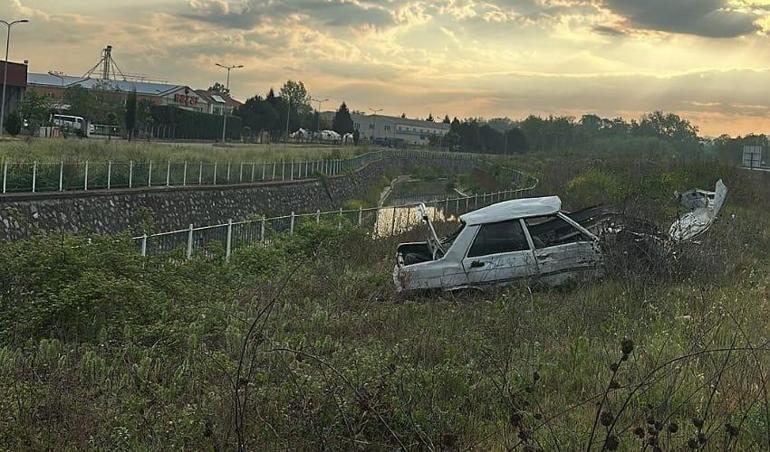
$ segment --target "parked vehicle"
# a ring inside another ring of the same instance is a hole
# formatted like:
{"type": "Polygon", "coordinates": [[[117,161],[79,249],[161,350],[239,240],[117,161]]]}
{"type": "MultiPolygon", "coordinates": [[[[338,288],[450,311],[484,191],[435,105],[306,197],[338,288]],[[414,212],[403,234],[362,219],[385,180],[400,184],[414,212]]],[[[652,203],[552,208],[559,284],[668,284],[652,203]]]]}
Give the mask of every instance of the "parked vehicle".
{"type": "Polygon", "coordinates": [[[716,192],[690,191],[680,197],[682,205],[692,209],[680,217],[671,227],[668,238],[663,238],[646,228],[635,231],[624,231],[621,224],[613,221],[607,209],[592,208],[569,214],[561,211],[562,203],[558,196],[512,200],[492,205],[461,216],[460,225],[456,232],[445,238],[439,239],[423,204],[419,207],[420,214],[429,231],[427,242],[403,243],[398,247],[393,277],[397,292],[430,289],[453,290],[507,285],[520,280],[535,280],[539,283],[555,286],[572,281],[585,281],[599,278],[605,274],[604,261],[600,240],[603,235],[623,232],[653,244],[663,250],[667,244],[691,239],[705,232],[711,225],[724,204],[728,188],[719,180],[716,192]]]}
{"type": "Polygon", "coordinates": [[[51,123],[64,129],[83,132],[85,136],[89,136],[93,134],[95,129],[93,124],[90,123],[82,117],[76,116],[57,114],[51,116],[51,123]]]}

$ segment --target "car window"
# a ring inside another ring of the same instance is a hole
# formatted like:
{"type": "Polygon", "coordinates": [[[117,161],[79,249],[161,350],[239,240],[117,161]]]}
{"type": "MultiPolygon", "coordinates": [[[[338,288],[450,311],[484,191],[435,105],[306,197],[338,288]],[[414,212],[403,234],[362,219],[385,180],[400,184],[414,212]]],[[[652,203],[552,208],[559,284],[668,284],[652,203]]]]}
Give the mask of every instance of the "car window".
{"type": "Polygon", "coordinates": [[[482,225],[468,253],[468,257],[474,257],[518,251],[528,250],[529,248],[526,238],[524,234],[519,220],[513,220],[509,221],[482,225]]]}
{"type": "Polygon", "coordinates": [[[591,239],[578,229],[561,218],[557,216],[542,217],[530,218],[525,220],[529,232],[531,236],[536,249],[540,249],[555,246],[571,243],[592,241],[591,239]]]}

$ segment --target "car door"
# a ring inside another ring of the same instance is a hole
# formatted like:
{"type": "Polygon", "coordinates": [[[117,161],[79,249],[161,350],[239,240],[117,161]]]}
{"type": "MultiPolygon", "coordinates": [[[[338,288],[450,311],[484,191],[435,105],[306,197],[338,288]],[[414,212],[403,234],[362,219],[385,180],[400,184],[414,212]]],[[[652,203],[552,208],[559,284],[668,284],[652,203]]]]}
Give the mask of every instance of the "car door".
{"type": "Polygon", "coordinates": [[[525,225],[535,248],[534,254],[537,264],[540,281],[550,285],[558,285],[572,280],[577,281],[589,280],[599,276],[603,273],[603,260],[598,240],[595,236],[561,213],[553,216],[526,219],[525,225]]]}
{"type": "Polygon", "coordinates": [[[466,273],[469,286],[478,286],[490,284],[505,284],[536,275],[537,270],[533,253],[525,234],[522,221],[517,219],[503,222],[479,225],[476,235],[463,260],[463,267],[466,273]]]}

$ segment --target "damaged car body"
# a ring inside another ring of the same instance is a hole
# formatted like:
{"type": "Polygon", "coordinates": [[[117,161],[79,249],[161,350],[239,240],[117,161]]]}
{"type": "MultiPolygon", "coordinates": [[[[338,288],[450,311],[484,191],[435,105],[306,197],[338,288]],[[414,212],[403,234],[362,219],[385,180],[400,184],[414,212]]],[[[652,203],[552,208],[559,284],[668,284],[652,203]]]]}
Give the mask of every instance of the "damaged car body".
{"type": "MultiPolygon", "coordinates": [[[[425,242],[405,243],[398,247],[393,278],[397,291],[481,289],[488,286],[504,286],[523,280],[553,286],[573,281],[579,282],[601,278],[605,273],[601,238],[606,234],[627,232],[613,222],[611,212],[599,206],[569,214],[562,211],[562,202],[558,196],[512,200],[491,205],[460,216],[460,226],[454,233],[443,239],[438,237],[424,205],[418,207],[422,221],[428,226],[428,238],[425,242]]],[[[659,243],[689,240],[705,232],[713,222],[724,204],[727,189],[720,179],[714,192],[692,190],[679,196],[680,203],[689,210],[670,227],[669,238],[649,237],[659,243]]]]}

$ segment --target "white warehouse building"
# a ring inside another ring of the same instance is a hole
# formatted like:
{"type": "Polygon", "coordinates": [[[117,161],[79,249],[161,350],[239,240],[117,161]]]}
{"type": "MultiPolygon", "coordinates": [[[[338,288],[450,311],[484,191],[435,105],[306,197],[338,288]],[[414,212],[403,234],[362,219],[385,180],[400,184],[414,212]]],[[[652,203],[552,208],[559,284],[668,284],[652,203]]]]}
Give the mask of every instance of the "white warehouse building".
{"type": "Polygon", "coordinates": [[[413,145],[428,145],[432,137],[442,137],[448,133],[451,125],[443,123],[380,115],[367,115],[352,113],[351,115],[354,125],[354,130],[358,130],[361,139],[380,144],[389,144],[398,145],[402,144],[413,145]]]}

